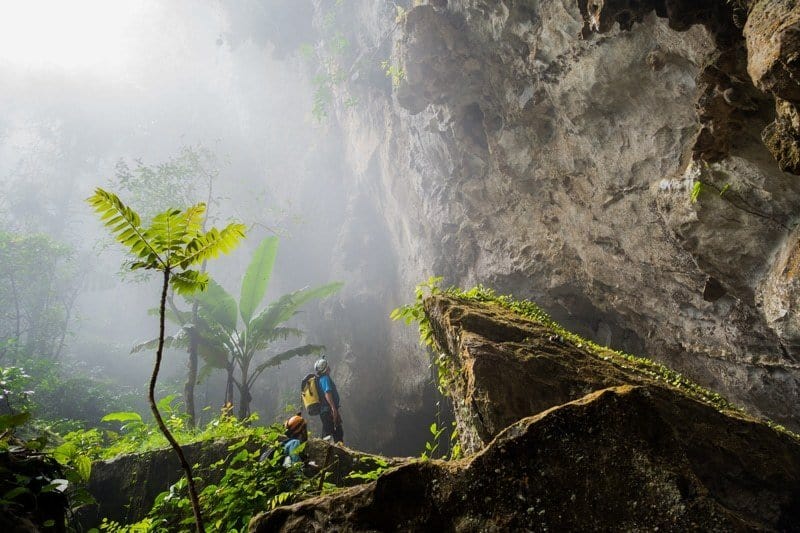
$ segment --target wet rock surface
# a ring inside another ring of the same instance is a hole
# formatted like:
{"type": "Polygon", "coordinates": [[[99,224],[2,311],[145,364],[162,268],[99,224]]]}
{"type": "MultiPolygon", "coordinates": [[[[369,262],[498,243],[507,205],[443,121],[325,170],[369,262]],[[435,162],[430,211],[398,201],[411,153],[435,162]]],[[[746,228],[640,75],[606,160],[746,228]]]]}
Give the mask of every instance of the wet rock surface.
{"type": "Polygon", "coordinates": [[[800,442],[736,411],[724,412],[644,373],[612,362],[552,330],[493,303],[482,303],[435,295],[424,302],[438,345],[456,364],[450,392],[455,403],[462,445],[474,455],[459,461],[414,461],[392,468],[373,482],[255,516],[250,524],[250,532],[297,531],[533,531],[663,530],[669,531],[796,530],[800,520],[800,442]]]}

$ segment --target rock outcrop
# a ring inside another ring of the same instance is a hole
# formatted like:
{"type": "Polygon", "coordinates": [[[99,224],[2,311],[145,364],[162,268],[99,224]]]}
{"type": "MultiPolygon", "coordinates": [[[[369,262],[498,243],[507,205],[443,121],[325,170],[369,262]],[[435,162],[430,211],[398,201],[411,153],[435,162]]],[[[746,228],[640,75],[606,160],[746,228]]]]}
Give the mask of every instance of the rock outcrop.
{"type": "Polygon", "coordinates": [[[455,401],[471,411],[473,434],[487,446],[471,457],[456,462],[418,461],[390,469],[375,482],[280,508],[252,519],[250,532],[299,531],[532,531],[665,530],[669,531],[796,530],[800,521],[800,443],[792,437],[735,412],[725,412],[645,373],[593,354],[542,326],[495,306],[436,297],[425,303],[440,346],[459,361],[455,401]],[[522,417],[502,428],[506,421],[522,417]]]}
{"type": "MultiPolygon", "coordinates": [[[[792,172],[797,151],[796,68],[798,4],[788,0],[733,1],[629,0],[458,0],[409,4],[399,11],[389,4],[355,0],[342,7],[343,22],[336,28],[351,47],[338,60],[347,76],[334,91],[329,127],[343,156],[341,179],[336,185],[343,208],[340,230],[323,260],[346,285],[328,327],[342,336],[331,352],[341,355],[338,371],[348,406],[361,415],[349,425],[357,445],[380,448],[404,438],[406,431],[386,435],[387,419],[407,427],[409,413],[419,412],[429,372],[413,333],[385,324],[385,314],[409,300],[414,285],[435,273],[454,286],[483,285],[537,301],[562,324],[600,343],[632,353],[646,353],[750,410],[800,429],[800,294],[795,274],[800,181],[792,172]],[[379,393],[391,402],[372,402],[379,393]]],[[[316,1],[317,28],[336,20],[330,4],[316,1]]]]}
{"type": "MultiPolygon", "coordinates": [[[[185,475],[172,448],[119,456],[114,459],[93,464],[90,480],[86,488],[96,500],[96,504],[82,507],[77,514],[77,520],[84,529],[98,526],[103,518],[126,524],[138,522],[147,516],[158,494],[167,490],[185,475]]],[[[329,443],[319,439],[309,439],[306,449],[309,463],[317,466],[307,466],[307,475],[315,475],[321,467],[326,469],[326,481],[342,487],[351,486],[361,482],[356,478],[348,478],[349,474],[367,472],[375,469],[374,456],[329,443]]],[[[184,452],[189,463],[200,465],[201,483],[218,483],[226,472],[224,468],[212,469],[208,466],[230,457],[229,447],[235,442],[219,440],[211,442],[203,441],[184,446],[184,452]]],[[[245,446],[252,451],[262,449],[263,443],[252,442],[245,446]]],[[[406,460],[378,458],[386,461],[388,466],[396,466],[406,460]]]]}
{"type": "Polygon", "coordinates": [[[549,325],[530,320],[496,304],[462,300],[447,296],[432,296],[425,301],[425,311],[446,364],[448,396],[453,400],[458,433],[463,449],[470,454],[479,451],[504,429],[520,419],[578,399],[595,391],[620,385],[663,386],[668,382],[706,400],[713,398],[711,393],[681,381],[662,367],[591,345],[584,340],[566,338],[555,332],[549,325]]]}

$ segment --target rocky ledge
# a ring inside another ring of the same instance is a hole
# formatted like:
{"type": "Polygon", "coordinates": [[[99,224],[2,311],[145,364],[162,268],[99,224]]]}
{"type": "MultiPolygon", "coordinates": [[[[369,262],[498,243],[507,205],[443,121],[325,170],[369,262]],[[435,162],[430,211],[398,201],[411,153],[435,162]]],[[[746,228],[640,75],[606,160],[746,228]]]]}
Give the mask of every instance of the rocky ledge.
{"type": "Polygon", "coordinates": [[[797,530],[800,519],[800,442],[739,412],[722,409],[696,390],[663,382],[658,372],[642,370],[574,342],[574,338],[494,304],[436,296],[424,305],[444,357],[452,359],[452,384],[465,446],[488,442],[478,453],[457,462],[421,461],[401,465],[384,473],[377,481],[275,510],[252,519],[250,532],[293,531],[362,531],[641,530],[797,530]]]}
{"type": "MultiPolygon", "coordinates": [[[[87,489],[94,496],[98,503],[80,508],[76,517],[84,531],[99,526],[103,517],[122,523],[134,523],[146,517],[159,493],[166,491],[184,475],[173,449],[168,448],[135,454],[123,455],[111,460],[94,463],[87,489]]],[[[376,459],[384,461],[390,466],[397,466],[408,459],[389,459],[356,451],[318,439],[311,438],[305,448],[309,463],[307,474],[314,475],[323,467],[326,471],[326,481],[341,487],[351,486],[359,483],[358,478],[348,477],[352,474],[368,472],[374,468],[376,459]]],[[[225,468],[210,470],[208,466],[232,456],[230,449],[236,441],[218,440],[213,442],[203,441],[184,446],[184,452],[189,463],[204,465],[204,469],[194,472],[208,483],[218,483],[224,474],[225,468]]],[[[250,442],[245,446],[251,451],[264,449],[267,443],[261,442],[250,442]]]]}

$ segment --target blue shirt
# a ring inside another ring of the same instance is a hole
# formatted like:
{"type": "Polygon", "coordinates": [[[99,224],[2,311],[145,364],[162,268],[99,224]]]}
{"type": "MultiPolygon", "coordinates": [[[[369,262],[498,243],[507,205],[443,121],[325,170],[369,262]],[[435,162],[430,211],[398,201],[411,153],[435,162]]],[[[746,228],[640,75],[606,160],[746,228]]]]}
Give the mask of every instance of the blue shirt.
{"type": "Polygon", "coordinates": [[[291,439],[286,441],[283,446],[284,454],[288,456],[292,464],[296,463],[300,461],[300,457],[298,453],[295,453],[296,448],[300,447],[301,441],[298,439],[291,439]]]}
{"type": "MultiPolygon", "coordinates": [[[[334,401],[335,406],[338,408],[340,404],[340,401],[337,389],[333,381],[328,374],[319,377],[318,384],[323,396],[329,392],[331,393],[334,401]]],[[[325,412],[330,410],[330,408],[327,404],[327,398],[326,401],[322,406],[322,411],[325,412]]]]}

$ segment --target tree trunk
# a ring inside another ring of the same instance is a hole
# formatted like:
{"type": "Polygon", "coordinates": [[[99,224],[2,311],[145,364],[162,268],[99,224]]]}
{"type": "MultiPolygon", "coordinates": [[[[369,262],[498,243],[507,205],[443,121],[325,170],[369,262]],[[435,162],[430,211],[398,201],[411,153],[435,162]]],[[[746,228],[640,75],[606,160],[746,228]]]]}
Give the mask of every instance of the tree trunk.
{"type": "Polygon", "coordinates": [[[192,322],[195,327],[192,327],[189,332],[188,368],[186,381],[184,389],[184,398],[188,420],[189,427],[195,427],[196,423],[196,418],[195,395],[194,391],[197,380],[198,368],[198,341],[196,329],[198,310],[199,305],[195,297],[192,309],[192,322]]]}
{"type": "Polygon", "coordinates": [[[170,270],[167,266],[164,270],[163,285],[160,306],[160,327],[159,340],[155,363],[151,377],[148,394],[148,399],[152,413],[160,429],[178,456],[182,467],[186,475],[190,499],[198,533],[205,533],[201,515],[199,501],[192,473],[191,467],[186,459],[180,446],[168,429],[157,407],[155,400],[155,388],[162,358],[165,333],[165,316],[166,298],[170,274],[170,270]]]}
{"type": "Polygon", "coordinates": [[[16,282],[12,272],[11,280],[12,290],[14,299],[15,313],[15,333],[14,356],[11,362],[14,366],[17,362],[19,353],[19,347],[21,340],[21,314],[19,302],[19,296],[17,292],[16,282]]]}
{"type": "Polygon", "coordinates": [[[252,397],[250,394],[248,385],[244,383],[240,389],[240,402],[238,416],[239,420],[243,420],[249,416],[250,412],[250,408],[249,408],[252,397]]]}
{"type": "Polygon", "coordinates": [[[225,404],[232,406],[234,401],[234,380],[233,375],[234,369],[233,365],[229,363],[227,367],[227,379],[225,395],[225,404]]]}
{"type": "Polygon", "coordinates": [[[238,416],[240,420],[243,420],[250,415],[250,403],[252,399],[248,381],[249,366],[246,361],[241,367],[241,385],[239,386],[240,398],[240,403],[238,416]]]}

